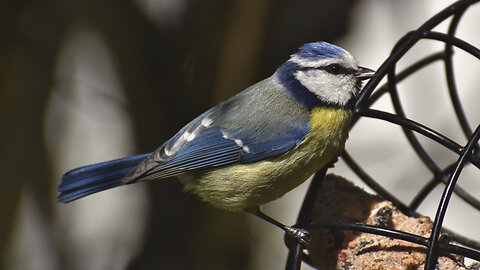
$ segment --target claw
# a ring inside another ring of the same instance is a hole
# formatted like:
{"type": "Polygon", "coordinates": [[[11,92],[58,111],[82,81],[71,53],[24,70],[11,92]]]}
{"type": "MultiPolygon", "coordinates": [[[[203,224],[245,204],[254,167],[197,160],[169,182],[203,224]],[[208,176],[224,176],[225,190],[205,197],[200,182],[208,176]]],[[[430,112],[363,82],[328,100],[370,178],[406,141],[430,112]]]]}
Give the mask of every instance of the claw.
{"type": "Polygon", "coordinates": [[[293,238],[298,242],[305,248],[309,248],[308,247],[312,240],[312,238],[307,230],[299,228],[291,227],[286,226],[285,230],[288,235],[293,238]]]}
{"type": "Polygon", "coordinates": [[[278,227],[285,231],[286,235],[285,239],[287,246],[291,247],[292,242],[291,239],[293,239],[299,243],[305,248],[307,248],[312,240],[312,238],[307,230],[299,228],[287,226],[266,215],[261,211],[259,207],[251,209],[245,210],[249,213],[253,214],[258,217],[278,227]]]}

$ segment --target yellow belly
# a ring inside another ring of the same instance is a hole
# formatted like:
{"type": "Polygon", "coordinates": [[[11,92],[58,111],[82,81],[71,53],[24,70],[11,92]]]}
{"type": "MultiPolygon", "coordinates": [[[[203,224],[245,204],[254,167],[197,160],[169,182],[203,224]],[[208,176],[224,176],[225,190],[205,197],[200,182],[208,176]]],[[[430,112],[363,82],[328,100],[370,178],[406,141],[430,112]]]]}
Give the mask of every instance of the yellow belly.
{"type": "Polygon", "coordinates": [[[186,190],[193,192],[203,200],[208,202],[217,207],[229,210],[243,210],[253,208],[278,198],[299,185],[341,153],[347,138],[353,112],[331,108],[313,108],[310,119],[310,133],[302,143],[282,155],[247,164],[237,164],[200,172],[190,173],[179,176],[180,181],[184,184],[186,190]]]}

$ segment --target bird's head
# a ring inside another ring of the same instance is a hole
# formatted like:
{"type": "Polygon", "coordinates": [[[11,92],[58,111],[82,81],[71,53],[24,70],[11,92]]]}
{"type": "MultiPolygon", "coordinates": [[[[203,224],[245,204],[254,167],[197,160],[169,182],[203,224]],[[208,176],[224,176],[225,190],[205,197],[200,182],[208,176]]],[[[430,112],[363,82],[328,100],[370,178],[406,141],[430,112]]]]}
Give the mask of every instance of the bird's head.
{"type": "Polygon", "coordinates": [[[296,100],[309,109],[315,106],[328,106],[344,108],[352,107],[360,91],[362,85],[362,81],[372,77],[374,72],[373,70],[359,66],[358,63],[350,53],[340,47],[324,42],[316,42],[303,45],[294,55],[277,70],[276,74],[279,81],[296,100]]]}

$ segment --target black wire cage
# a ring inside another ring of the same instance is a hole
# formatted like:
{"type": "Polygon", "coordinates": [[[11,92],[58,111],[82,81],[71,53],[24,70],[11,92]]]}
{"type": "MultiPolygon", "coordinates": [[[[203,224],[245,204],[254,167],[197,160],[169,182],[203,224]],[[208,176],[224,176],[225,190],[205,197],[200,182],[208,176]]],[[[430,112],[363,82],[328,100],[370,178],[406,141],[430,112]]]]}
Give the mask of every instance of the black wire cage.
{"type": "MultiPolygon", "coordinates": [[[[311,214],[315,199],[325,177],[327,168],[318,172],[309,187],[298,217],[296,227],[307,229],[312,227],[363,232],[386,236],[411,242],[428,248],[424,269],[430,270],[435,269],[439,253],[444,251],[480,261],[480,243],[473,239],[468,238],[442,228],[447,209],[454,193],[475,210],[480,210],[480,200],[459,185],[457,181],[464,168],[470,166],[480,170],[480,156],[478,144],[480,137],[480,125],[473,129],[468,118],[458,92],[454,64],[454,51],[461,50],[475,59],[480,61],[480,49],[456,36],[456,32],[460,21],[468,8],[480,1],[478,0],[462,0],[452,4],[428,20],[417,29],[408,33],[397,42],[388,58],[378,69],[375,76],[365,86],[356,105],[356,118],[354,124],[366,117],[384,121],[400,126],[409,144],[433,177],[427,180],[411,202],[406,204],[384,188],[345,150],[341,157],[351,170],[368,186],[385,199],[393,202],[400,211],[410,216],[419,216],[417,209],[432,192],[436,188],[444,184],[443,191],[434,219],[431,235],[427,238],[391,229],[356,223],[338,222],[323,222],[319,220],[311,220],[311,214]],[[447,85],[450,102],[462,132],[467,142],[463,145],[453,140],[436,130],[406,117],[404,106],[399,96],[398,83],[430,65],[442,61],[444,68],[444,78],[447,85]],[[440,42],[443,48],[419,60],[402,70],[397,72],[397,64],[418,42],[425,39],[440,42]],[[419,138],[422,136],[429,139],[456,155],[456,161],[446,166],[438,163],[427,151],[419,138]],[[394,113],[373,109],[372,105],[382,97],[387,95],[390,97],[394,113]],[[433,31],[437,26],[444,22],[449,24],[446,32],[433,31]],[[440,241],[440,236],[445,234],[458,245],[440,241]],[[387,82],[382,86],[378,86],[383,78],[387,82]]],[[[286,265],[287,270],[300,269],[302,260],[308,262],[308,256],[299,243],[289,245],[289,252],[286,265]]]]}

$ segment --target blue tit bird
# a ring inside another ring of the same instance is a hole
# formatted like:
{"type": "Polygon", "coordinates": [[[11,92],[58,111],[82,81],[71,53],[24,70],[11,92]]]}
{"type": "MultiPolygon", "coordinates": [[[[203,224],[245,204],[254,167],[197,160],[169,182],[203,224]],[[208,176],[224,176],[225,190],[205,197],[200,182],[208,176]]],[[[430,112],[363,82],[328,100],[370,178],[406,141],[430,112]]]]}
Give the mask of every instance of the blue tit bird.
{"type": "Polygon", "coordinates": [[[189,123],[170,139],[153,152],[77,168],[64,174],[58,187],[59,194],[57,201],[66,203],[94,193],[118,186],[176,176],[184,186],[185,190],[192,192],[205,201],[219,208],[236,211],[248,211],[278,226],[304,244],[308,241],[304,232],[277,222],[261,212],[259,206],[278,198],[299,185],[338,156],[344,148],[353,115],[353,108],[364,79],[372,77],[374,71],[360,66],[351,54],[340,47],[324,42],[315,42],[304,45],[276,70],[272,76],[253,85],[229,99],[208,110],[189,123]]]}

